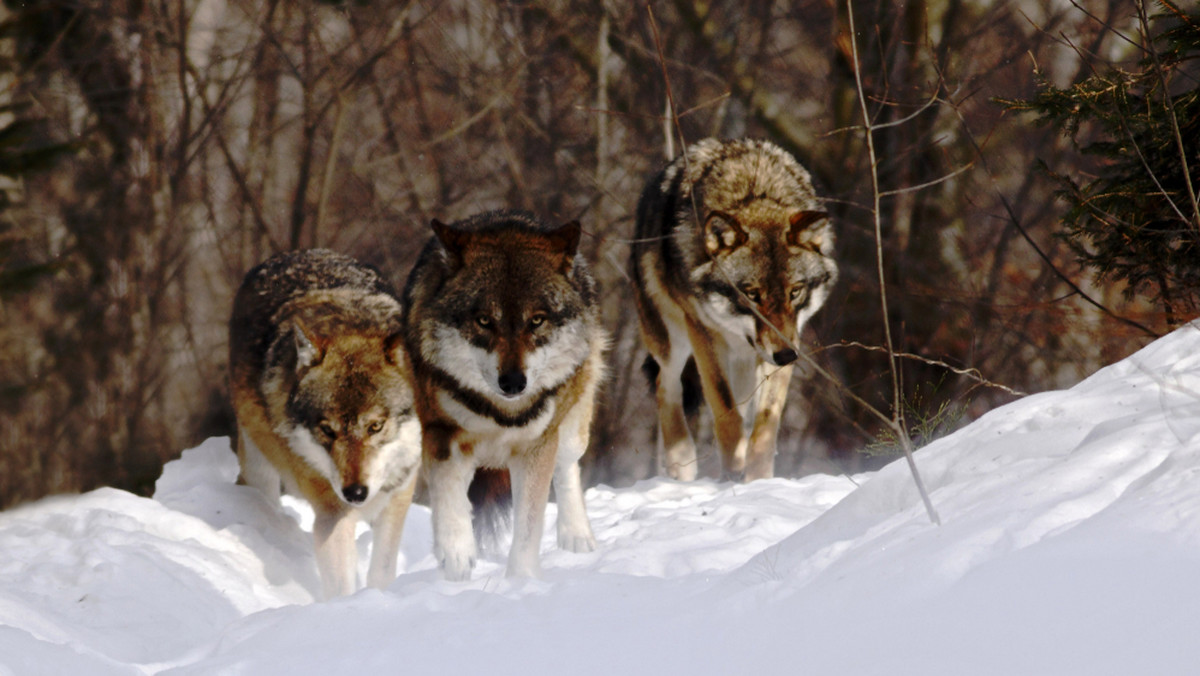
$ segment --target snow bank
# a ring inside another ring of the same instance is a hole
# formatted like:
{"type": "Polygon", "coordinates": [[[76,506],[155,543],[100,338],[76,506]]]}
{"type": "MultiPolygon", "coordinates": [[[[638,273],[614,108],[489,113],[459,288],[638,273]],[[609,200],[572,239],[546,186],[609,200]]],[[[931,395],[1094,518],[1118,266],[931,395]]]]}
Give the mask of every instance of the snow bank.
{"type": "MultiPolygon", "coordinates": [[[[944,525],[930,525],[902,460],[870,475],[762,481],[748,485],[650,480],[626,489],[592,488],[586,497],[600,547],[592,554],[556,551],[552,524],[543,542],[544,580],[505,580],[501,560],[483,560],[469,584],[440,581],[431,558],[429,511],[415,506],[406,527],[400,576],[391,587],[325,603],[312,602],[319,585],[310,544],[311,511],[295,500],[273,507],[250,489],[234,485],[236,462],[226,439],[212,439],[166,466],[153,500],[109,489],[45,500],[0,514],[0,674],[325,673],[358,670],[518,673],[777,673],[1066,674],[1191,673],[1199,661],[1200,589],[1195,573],[1200,562],[1200,330],[1188,326],[1068,390],[1026,397],[919,451],[916,457],[944,525]]],[[[359,540],[364,565],[370,538],[365,532],[359,540]]]]}

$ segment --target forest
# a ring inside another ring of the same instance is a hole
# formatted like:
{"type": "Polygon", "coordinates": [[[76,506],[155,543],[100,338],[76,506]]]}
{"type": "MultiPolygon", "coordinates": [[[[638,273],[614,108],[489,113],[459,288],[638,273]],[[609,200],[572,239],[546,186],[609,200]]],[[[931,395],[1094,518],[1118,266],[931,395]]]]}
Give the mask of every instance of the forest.
{"type": "MultiPolygon", "coordinates": [[[[645,182],[686,145],[707,137],[765,137],[791,152],[812,174],[837,229],[838,288],[807,328],[780,435],[776,474],[845,473],[875,467],[901,450],[903,435],[918,446],[1024,394],[1066,387],[1196,316],[1200,301],[1200,211],[1193,185],[1200,177],[1200,13],[1178,2],[1133,0],[795,0],[790,2],[554,0],[5,0],[0,11],[0,481],[0,506],[108,485],[148,494],[164,463],[208,437],[234,433],[226,386],[226,335],[232,296],[248,268],[278,251],[325,246],[376,265],[400,287],[436,219],[449,222],[490,208],[521,207],[552,221],[583,223],[583,250],[601,283],[604,319],[614,341],[585,469],[586,483],[620,486],[656,474],[654,398],[640,369],[644,358],[626,270],[637,200],[645,182]]],[[[719,472],[715,446],[703,442],[702,475],[719,472]]]]}

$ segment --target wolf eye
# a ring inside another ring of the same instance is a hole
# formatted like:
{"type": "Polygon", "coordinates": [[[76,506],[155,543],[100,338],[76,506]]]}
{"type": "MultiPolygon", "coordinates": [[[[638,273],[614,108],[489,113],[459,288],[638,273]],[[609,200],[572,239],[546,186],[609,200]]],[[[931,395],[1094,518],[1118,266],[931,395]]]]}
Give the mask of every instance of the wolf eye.
{"type": "Polygon", "coordinates": [[[475,320],[477,324],[481,327],[486,328],[490,328],[492,325],[492,320],[489,316],[481,314],[477,316],[475,320]]]}
{"type": "Polygon", "coordinates": [[[383,429],[384,423],[377,420],[369,423],[366,429],[369,435],[373,435],[379,433],[383,429]]]}
{"type": "Polygon", "coordinates": [[[807,294],[807,287],[803,285],[793,288],[790,292],[790,300],[794,302],[801,298],[807,294]]]}
{"type": "Polygon", "coordinates": [[[748,300],[755,304],[761,304],[761,296],[760,292],[752,289],[742,289],[742,293],[745,295],[748,300]]]}
{"type": "Polygon", "coordinates": [[[545,323],[546,319],[545,315],[538,314],[531,317],[529,321],[530,326],[534,328],[540,327],[545,323]]]}
{"type": "Polygon", "coordinates": [[[317,425],[320,433],[330,439],[336,439],[337,436],[337,432],[329,421],[323,421],[317,425]]]}

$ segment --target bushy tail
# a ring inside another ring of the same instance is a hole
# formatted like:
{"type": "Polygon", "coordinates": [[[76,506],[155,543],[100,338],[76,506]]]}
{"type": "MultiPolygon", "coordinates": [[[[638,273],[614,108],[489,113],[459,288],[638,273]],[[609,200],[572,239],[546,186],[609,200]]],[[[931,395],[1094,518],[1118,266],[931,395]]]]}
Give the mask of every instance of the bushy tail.
{"type": "Polygon", "coordinates": [[[512,522],[512,501],[511,478],[507,469],[479,468],[476,472],[468,490],[468,496],[473,508],[473,529],[480,552],[491,555],[502,555],[507,549],[502,541],[511,534],[512,522]]]}
{"type": "MultiPolygon", "coordinates": [[[[681,375],[684,412],[689,420],[693,420],[698,413],[703,400],[702,387],[698,370],[694,358],[689,358],[681,375]]],[[[643,373],[648,380],[652,391],[656,390],[658,378],[661,368],[657,361],[652,356],[648,355],[642,366],[643,373]]]]}

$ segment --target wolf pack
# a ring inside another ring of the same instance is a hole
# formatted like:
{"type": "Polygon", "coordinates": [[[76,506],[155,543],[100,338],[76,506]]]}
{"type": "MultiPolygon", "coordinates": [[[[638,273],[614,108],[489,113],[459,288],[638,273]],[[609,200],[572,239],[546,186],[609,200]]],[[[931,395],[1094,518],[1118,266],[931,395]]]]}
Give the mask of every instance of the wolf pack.
{"type": "MultiPolygon", "coordinates": [[[[499,209],[451,223],[432,221],[430,237],[400,292],[377,269],[339,253],[318,249],[281,253],[249,270],[235,296],[229,327],[229,387],[236,420],[240,480],[277,502],[284,489],[312,504],[314,553],[326,599],[358,589],[356,531],[361,520],[371,526],[373,542],[365,584],[381,589],[394,581],[405,518],[421,480],[431,512],[434,555],[446,580],[468,580],[477,561],[479,524],[489,514],[502,513],[512,521],[507,575],[537,577],[540,573],[540,547],[551,486],[557,503],[557,546],[572,552],[591,552],[597,545],[586,511],[580,461],[586,451],[609,339],[601,320],[597,286],[579,246],[584,229],[578,221],[555,225],[525,211],[499,209]]],[[[787,152],[769,141],[706,139],[690,146],[647,182],[638,203],[628,271],[657,405],[659,465],[669,477],[686,481],[697,476],[696,411],[701,400],[710,407],[724,479],[749,481],[773,476],[776,441],[803,327],[826,300],[837,278],[833,228],[806,170],[787,152]]]]}

